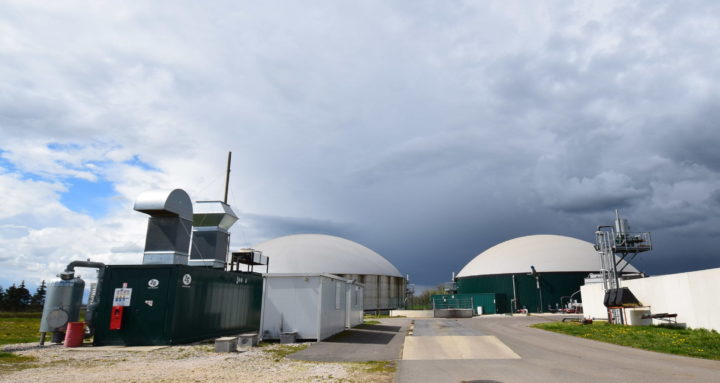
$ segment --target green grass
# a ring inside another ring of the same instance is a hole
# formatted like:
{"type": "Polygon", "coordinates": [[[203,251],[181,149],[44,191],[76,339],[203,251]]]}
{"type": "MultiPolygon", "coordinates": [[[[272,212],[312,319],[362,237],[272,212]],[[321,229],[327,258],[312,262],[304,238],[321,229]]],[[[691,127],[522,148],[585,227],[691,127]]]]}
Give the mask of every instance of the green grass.
{"type": "Polygon", "coordinates": [[[38,341],[40,336],[38,331],[39,329],[41,313],[8,313],[4,312],[0,314],[0,345],[18,343],[26,343],[38,341]]]}
{"type": "Polygon", "coordinates": [[[364,319],[363,324],[368,325],[374,325],[381,324],[381,322],[376,320],[365,320],[364,319]]]}
{"type": "Polygon", "coordinates": [[[394,361],[368,361],[366,362],[356,362],[353,364],[357,364],[359,368],[367,372],[372,373],[395,373],[396,369],[396,365],[394,361]]]}
{"type": "Polygon", "coordinates": [[[369,319],[376,318],[404,318],[407,316],[392,316],[384,314],[377,314],[379,315],[371,314],[365,314],[364,317],[366,319],[371,318],[369,319]]]}
{"type": "Polygon", "coordinates": [[[0,319],[3,318],[35,318],[40,319],[42,315],[42,312],[0,312],[0,319]]]}
{"type": "Polygon", "coordinates": [[[36,361],[36,358],[27,356],[22,356],[7,352],[0,352],[0,371],[15,371],[33,367],[34,365],[32,362],[36,361]]]}
{"type": "Polygon", "coordinates": [[[309,346],[308,344],[290,345],[277,344],[272,346],[266,345],[260,345],[264,348],[263,351],[273,355],[276,362],[283,358],[287,357],[287,356],[305,349],[309,346]]]}
{"type": "Polygon", "coordinates": [[[720,334],[714,330],[677,328],[664,326],[632,326],[614,325],[606,323],[595,323],[591,325],[584,325],[577,323],[548,322],[531,325],[534,327],[546,330],[610,343],[666,353],[696,357],[708,359],[720,360],[720,334]]]}

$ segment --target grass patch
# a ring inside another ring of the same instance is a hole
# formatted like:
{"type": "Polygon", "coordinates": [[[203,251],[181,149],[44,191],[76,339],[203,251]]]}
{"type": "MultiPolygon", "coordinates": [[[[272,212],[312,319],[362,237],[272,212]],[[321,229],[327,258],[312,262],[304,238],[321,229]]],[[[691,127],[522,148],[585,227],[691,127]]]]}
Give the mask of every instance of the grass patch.
{"type": "Polygon", "coordinates": [[[0,312],[0,318],[35,318],[39,320],[42,316],[42,312],[0,312]]]}
{"type": "Polygon", "coordinates": [[[394,374],[396,370],[396,363],[393,361],[369,361],[365,362],[357,362],[356,364],[364,371],[370,373],[390,373],[394,374]]]}
{"type": "Polygon", "coordinates": [[[696,357],[708,359],[720,360],[720,334],[714,330],[677,328],[662,326],[627,326],[604,323],[597,323],[590,325],[584,325],[577,323],[548,322],[531,325],[533,327],[555,332],[626,346],[666,353],[696,357]]]}
{"type": "Polygon", "coordinates": [[[12,353],[6,352],[0,352],[0,371],[15,371],[34,367],[34,363],[31,363],[36,361],[36,358],[28,356],[17,355],[12,353]]]}
{"type": "Polygon", "coordinates": [[[376,320],[365,320],[364,319],[363,324],[368,325],[374,325],[381,324],[381,322],[376,320]]]}
{"type": "Polygon", "coordinates": [[[26,343],[39,341],[40,334],[38,333],[40,323],[41,313],[31,313],[27,312],[11,313],[0,313],[0,345],[19,343],[26,343]]]}
{"type": "Polygon", "coordinates": [[[365,320],[366,319],[371,318],[406,318],[406,316],[392,316],[385,314],[377,314],[379,315],[371,314],[368,314],[364,315],[365,320]]]}
{"type": "Polygon", "coordinates": [[[277,344],[272,347],[264,346],[263,351],[273,355],[276,362],[283,358],[287,357],[287,356],[305,349],[310,346],[307,344],[287,345],[281,344],[277,344]]]}

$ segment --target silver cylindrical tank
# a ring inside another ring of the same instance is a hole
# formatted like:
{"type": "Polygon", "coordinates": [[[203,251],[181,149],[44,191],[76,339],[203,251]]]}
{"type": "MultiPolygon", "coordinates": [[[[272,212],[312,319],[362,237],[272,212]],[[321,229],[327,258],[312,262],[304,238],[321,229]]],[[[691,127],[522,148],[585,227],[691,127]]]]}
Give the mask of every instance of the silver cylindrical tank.
{"type": "Polygon", "coordinates": [[[406,292],[406,282],[404,278],[400,277],[377,275],[345,274],[337,274],[343,278],[354,280],[364,285],[363,300],[363,309],[368,311],[373,310],[381,310],[396,309],[404,307],[405,296],[406,292]]]}
{"type": "Polygon", "coordinates": [[[378,275],[365,275],[364,278],[365,284],[364,297],[363,310],[374,310],[378,309],[378,275]]]}
{"type": "Polygon", "coordinates": [[[379,281],[378,287],[379,291],[379,298],[378,309],[386,309],[390,308],[390,277],[382,275],[378,277],[379,281]]]}
{"type": "Polygon", "coordinates": [[[398,298],[398,279],[400,279],[401,278],[393,277],[389,277],[389,297],[388,308],[397,308],[399,299],[398,298]]]}
{"type": "Polygon", "coordinates": [[[43,333],[48,332],[65,332],[66,326],[68,322],[78,321],[81,307],[85,283],[81,278],[73,278],[66,280],[58,280],[52,281],[48,284],[45,302],[39,331],[43,333]]]}

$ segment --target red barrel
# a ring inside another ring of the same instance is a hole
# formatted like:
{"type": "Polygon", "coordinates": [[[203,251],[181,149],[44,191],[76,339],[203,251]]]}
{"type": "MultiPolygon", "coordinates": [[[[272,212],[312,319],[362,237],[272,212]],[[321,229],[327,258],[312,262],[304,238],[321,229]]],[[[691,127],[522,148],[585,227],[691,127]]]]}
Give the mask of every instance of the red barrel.
{"type": "Polygon", "coordinates": [[[67,327],[66,334],[64,342],[64,347],[77,347],[81,346],[83,341],[84,335],[84,322],[68,322],[67,327]]]}

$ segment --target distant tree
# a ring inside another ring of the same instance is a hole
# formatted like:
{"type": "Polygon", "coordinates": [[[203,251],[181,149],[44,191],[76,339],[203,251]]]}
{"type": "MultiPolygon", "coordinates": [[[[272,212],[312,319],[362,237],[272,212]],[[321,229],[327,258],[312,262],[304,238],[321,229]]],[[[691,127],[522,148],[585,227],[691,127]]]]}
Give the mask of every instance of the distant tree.
{"type": "Polygon", "coordinates": [[[18,298],[20,305],[19,310],[25,310],[30,307],[32,296],[30,292],[26,287],[24,280],[23,280],[18,288],[18,298]]]}
{"type": "Polygon", "coordinates": [[[30,303],[30,309],[36,311],[42,310],[45,301],[46,291],[46,284],[44,280],[42,280],[41,285],[37,289],[35,293],[31,298],[30,303]]]}
{"type": "Polygon", "coordinates": [[[5,293],[5,296],[3,300],[3,305],[2,309],[8,311],[17,311],[17,302],[16,298],[17,294],[17,288],[14,283],[9,287],[8,287],[5,293]]]}
{"type": "Polygon", "coordinates": [[[0,311],[4,310],[5,302],[5,298],[6,294],[4,289],[0,285],[0,311]]]}
{"type": "Polygon", "coordinates": [[[7,289],[4,301],[6,306],[3,309],[10,311],[24,311],[29,307],[31,299],[31,295],[25,286],[24,280],[18,287],[14,284],[7,289]]]}
{"type": "Polygon", "coordinates": [[[432,302],[431,301],[431,296],[436,295],[445,294],[446,291],[444,283],[433,288],[424,291],[418,295],[413,296],[413,304],[420,306],[431,306],[432,302]]]}

